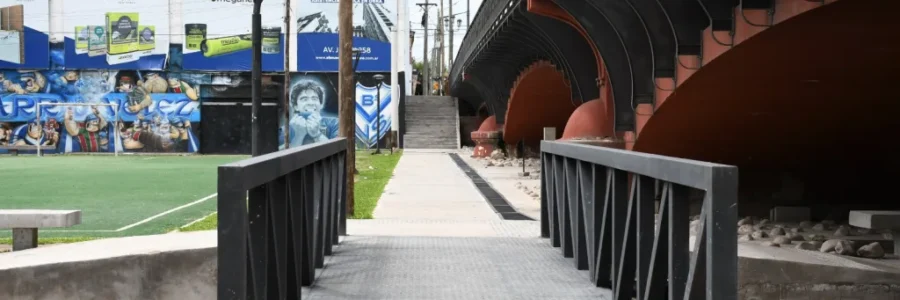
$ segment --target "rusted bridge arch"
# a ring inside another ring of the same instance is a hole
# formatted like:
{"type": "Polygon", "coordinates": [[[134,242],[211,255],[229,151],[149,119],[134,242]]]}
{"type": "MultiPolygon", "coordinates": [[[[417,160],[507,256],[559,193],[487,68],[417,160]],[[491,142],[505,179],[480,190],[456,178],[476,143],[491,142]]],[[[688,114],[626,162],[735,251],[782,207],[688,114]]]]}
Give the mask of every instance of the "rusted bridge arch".
{"type": "MultiPolygon", "coordinates": [[[[561,137],[579,137],[573,131],[616,138],[617,144],[633,150],[739,165],[743,181],[757,177],[781,178],[786,172],[809,185],[835,185],[835,180],[821,177],[809,169],[842,154],[843,161],[824,163],[847,172],[862,172],[859,166],[900,166],[897,146],[883,141],[900,129],[900,101],[895,101],[896,70],[900,70],[900,23],[892,22],[900,3],[886,0],[500,0],[486,1],[474,18],[451,72],[452,93],[459,96],[471,83],[485,102],[501,128],[515,138],[533,136],[537,127],[554,125],[543,115],[553,111],[532,101],[543,101],[555,106],[576,106],[561,137]],[[531,99],[516,85],[527,76],[526,68],[539,61],[548,61],[565,80],[552,90],[569,89],[569,99],[550,97],[531,99]],[[575,126],[603,127],[575,130],[575,126]],[[480,78],[480,85],[469,82],[480,78]]],[[[808,188],[805,197],[828,197],[810,192],[808,188]]]]}

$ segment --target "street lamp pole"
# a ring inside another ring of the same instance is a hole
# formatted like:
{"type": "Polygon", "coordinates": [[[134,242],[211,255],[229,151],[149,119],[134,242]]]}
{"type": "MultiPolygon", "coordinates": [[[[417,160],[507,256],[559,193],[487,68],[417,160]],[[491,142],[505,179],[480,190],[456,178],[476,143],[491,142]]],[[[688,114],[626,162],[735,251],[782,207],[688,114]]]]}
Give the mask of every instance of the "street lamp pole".
{"type": "Polygon", "coordinates": [[[380,90],[385,75],[380,74],[376,74],[372,77],[377,81],[376,90],[376,135],[375,140],[376,146],[376,150],[372,155],[381,154],[380,147],[380,134],[381,130],[380,129],[381,122],[380,114],[381,116],[380,105],[380,98],[381,100],[380,90]]]}
{"type": "Polygon", "coordinates": [[[252,79],[251,94],[252,100],[251,117],[252,139],[251,152],[252,156],[258,156],[262,154],[264,144],[261,138],[261,128],[259,122],[258,114],[261,107],[262,89],[261,60],[261,16],[260,11],[263,0],[254,0],[252,19],[252,70],[251,75],[252,79]]]}

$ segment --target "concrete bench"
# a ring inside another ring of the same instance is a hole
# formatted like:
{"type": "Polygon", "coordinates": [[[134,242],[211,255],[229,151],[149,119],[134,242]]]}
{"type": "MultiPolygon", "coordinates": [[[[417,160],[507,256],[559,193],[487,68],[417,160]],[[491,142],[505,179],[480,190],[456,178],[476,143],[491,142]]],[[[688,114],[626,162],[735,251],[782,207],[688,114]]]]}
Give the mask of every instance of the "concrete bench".
{"type": "Polygon", "coordinates": [[[894,242],[894,254],[900,255],[900,211],[850,211],[849,218],[849,224],[853,226],[870,229],[879,230],[891,230],[894,242]]]}
{"type": "Polygon", "coordinates": [[[81,210],[4,210],[0,209],[0,229],[12,229],[13,233],[13,251],[36,248],[38,243],[38,228],[62,228],[75,226],[81,223],[81,210]]]}
{"type": "MultiPolygon", "coordinates": [[[[17,156],[19,151],[37,151],[38,146],[30,145],[9,145],[5,146],[0,146],[0,150],[7,150],[11,156],[17,156]]],[[[51,151],[57,148],[54,146],[40,146],[42,152],[45,151],[51,151]]]]}

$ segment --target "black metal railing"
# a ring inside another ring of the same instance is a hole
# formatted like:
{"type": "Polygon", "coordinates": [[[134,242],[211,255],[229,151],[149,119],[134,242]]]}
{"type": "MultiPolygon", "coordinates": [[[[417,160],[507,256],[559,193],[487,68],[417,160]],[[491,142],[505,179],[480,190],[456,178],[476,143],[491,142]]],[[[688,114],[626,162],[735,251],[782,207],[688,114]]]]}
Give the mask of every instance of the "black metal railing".
{"type": "Polygon", "coordinates": [[[737,186],[738,172],[737,167],[622,150],[560,142],[542,141],[541,223],[541,236],[550,238],[552,246],[560,247],[565,257],[573,257],[577,268],[590,271],[592,281],[598,286],[612,289],[615,299],[709,299],[722,300],[737,299],[737,186]],[[704,195],[694,246],[690,245],[690,216],[688,195],[691,189],[702,190],[704,195]],[[658,201],[658,218],[654,213],[658,201]]]}
{"type": "Polygon", "coordinates": [[[300,299],[300,286],[308,286],[313,282],[316,268],[324,267],[324,256],[331,255],[333,246],[338,243],[338,235],[345,235],[346,215],[345,201],[346,183],[345,161],[347,139],[337,138],[331,140],[280,151],[220,166],[218,172],[218,299],[300,299]]]}

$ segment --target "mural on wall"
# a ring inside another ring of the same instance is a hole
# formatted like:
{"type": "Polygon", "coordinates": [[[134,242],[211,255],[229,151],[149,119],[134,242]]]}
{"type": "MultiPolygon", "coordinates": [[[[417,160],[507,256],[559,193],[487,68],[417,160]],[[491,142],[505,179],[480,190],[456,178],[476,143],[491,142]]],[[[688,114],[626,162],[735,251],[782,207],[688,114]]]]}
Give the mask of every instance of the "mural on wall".
{"type": "MultiPolygon", "coordinates": [[[[338,81],[325,74],[292,75],[289,93],[290,103],[289,111],[290,117],[288,121],[290,146],[294,147],[309,144],[334,138],[339,135],[338,109],[336,85],[338,81]]],[[[280,123],[279,142],[280,148],[285,148],[283,129],[286,121],[282,115],[280,123]]]]}
{"type": "Polygon", "coordinates": [[[14,0],[0,0],[0,68],[21,68],[44,69],[49,68],[49,39],[48,34],[50,21],[49,12],[49,0],[34,0],[30,1],[14,0]]]}
{"type": "MultiPolygon", "coordinates": [[[[296,21],[296,46],[294,52],[297,71],[316,72],[338,72],[338,1],[330,0],[291,0],[296,21]]],[[[359,64],[357,68],[358,72],[391,72],[391,34],[396,22],[396,0],[354,0],[353,23],[353,48],[360,52],[359,64]]]]}
{"type": "MultiPolygon", "coordinates": [[[[391,102],[391,86],[384,82],[379,86],[377,82],[366,80],[368,86],[363,83],[363,78],[356,84],[356,133],[357,143],[361,143],[367,147],[374,147],[376,143],[390,131],[391,125],[391,113],[390,108],[391,102]],[[379,102],[377,96],[381,96],[379,102]]],[[[367,74],[360,74],[361,77],[369,75],[367,74]]]]}
{"type": "MultiPolygon", "coordinates": [[[[253,0],[205,1],[192,1],[183,1],[182,8],[184,27],[176,30],[184,30],[184,38],[182,42],[183,70],[228,71],[250,71],[252,64],[252,45],[251,32],[253,0]]],[[[284,67],[284,42],[283,17],[265,17],[261,19],[262,27],[262,71],[282,71],[284,67]]],[[[282,16],[284,12],[284,0],[269,0],[261,2],[261,16],[282,16]]]]}
{"type": "MultiPolygon", "coordinates": [[[[290,117],[288,121],[290,146],[295,147],[339,137],[339,131],[337,87],[338,78],[336,73],[309,73],[292,75],[289,93],[290,101],[290,117]]],[[[377,98],[378,94],[377,83],[370,74],[359,74],[356,93],[356,136],[358,145],[365,147],[374,146],[376,141],[384,137],[390,129],[391,120],[389,107],[391,103],[390,92],[391,87],[389,82],[385,82],[380,89],[381,105],[379,110],[377,98]],[[381,113],[381,132],[377,130],[377,115],[381,113]]],[[[281,116],[279,131],[279,144],[281,149],[285,148],[283,129],[286,120],[281,116]]]]}
{"type": "Polygon", "coordinates": [[[133,71],[7,71],[0,71],[0,146],[17,145],[34,145],[53,146],[55,150],[46,152],[114,152],[117,146],[123,152],[198,152],[197,127],[200,119],[199,84],[209,84],[209,75],[198,74],[133,71]],[[113,103],[118,105],[118,121],[112,106],[57,106],[44,103],[113,103]],[[37,103],[41,103],[41,121],[37,120],[37,103]],[[116,143],[114,130],[118,130],[120,141],[116,143]]]}
{"type": "Polygon", "coordinates": [[[65,0],[63,4],[63,19],[65,40],[63,49],[55,49],[52,51],[63,51],[65,55],[53,54],[54,62],[70,69],[76,69],[163,70],[169,50],[169,0],[145,0],[139,1],[117,0],[65,0]]]}

